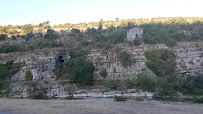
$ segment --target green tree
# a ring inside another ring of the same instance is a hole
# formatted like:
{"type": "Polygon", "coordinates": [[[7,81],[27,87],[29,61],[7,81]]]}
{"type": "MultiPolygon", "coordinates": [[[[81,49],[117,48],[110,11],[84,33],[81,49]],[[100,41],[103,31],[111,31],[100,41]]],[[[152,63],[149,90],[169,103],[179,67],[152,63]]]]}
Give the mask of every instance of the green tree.
{"type": "Polygon", "coordinates": [[[137,77],[133,78],[133,84],[137,87],[145,91],[146,90],[150,91],[154,91],[155,87],[154,88],[154,83],[153,79],[149,76],[145,74],[139,74],[137,77]]]}
{"type": "Polygon", "coordinates": [[[87,61],[85,57],[82,56],[77,58],[74,61],[74,63],[75,67],[73,71],[71,80],[75,83],[78,83],[80,85],[92,85],[94,82],[94,77],[93,73],[95,69],[95,68],[92,62],[88,61],[87,61]]]}
{"type": "Polygon", "coordinates": [[[22,30],[25,35],[29,33],[32,33],[33,31],[33,25],[30,24],[22,26],[22,30]]]}

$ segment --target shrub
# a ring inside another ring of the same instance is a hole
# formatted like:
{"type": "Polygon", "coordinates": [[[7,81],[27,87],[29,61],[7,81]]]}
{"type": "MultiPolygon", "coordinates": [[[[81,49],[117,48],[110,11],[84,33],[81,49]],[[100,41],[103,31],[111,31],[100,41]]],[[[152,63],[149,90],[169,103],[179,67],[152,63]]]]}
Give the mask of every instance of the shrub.
{"type": "Polygon", "coordinates": [[[103,78],[107,78],[106,77],[108,74],[106,70],[107,69],[105,69],[101,71],[100,74],[103,78]]]}
{"type": "Polygon", "coordinates": [[[153,79],[149,76],[145,74],[139,74],[137,77],[133,78],[133,84],[137,87],[145,91],[145,90],[150,91],[154,91],[155,87],[154,88],[154,83],[153,79]]]}
{"type": "Polygon", "coordinates": [[[133,57],[132,59],[132,55],[129,53],[125,51],[121,52],[121,53],[119,58],[121,63],[124,67],[130,66],[136,62],[136,61],[133,57]]]}
{"type": "Polygon", "coordinates": [[[124,95],[120,96],[116,96],[115,94],[114,98],[114,101],[126,101],[126,97],[122,96],[124,95]]]}
{"type": "Polygon", "coordinates": [[[80,32],[80,30],[78,29],[72,28],[71,32],[75,34],[81,33],[80,32]]]}
{"type": "Polygon", "coordinates": [[[22,67],[22,63],[14,63],[14,61],[12,60],[10,61],[9,61],[5,64],[0,64],[0,80],[9,79],[19,71],[20,71],[20,70],[22,67]]]}
{"type": "Polygon", "coordinates": [[[189,76],[184,80],[184,84],[182,86],[182,92],[186,93],[184,94],[199,95],[203,95],[203,74],[200,74],[196,76],[189,76]]]}
{"type": "Polygon", "coordinates": [[[26,81],[32,80],[33,78],[33,76],[31,72],[30,71],[29,69],[27,72],[26,70],[25,76],[26,77],[24,77],[26,81]]]}
{"type": "Polygon", "coordinates": [[[24,47],[21,45],[15,45],[3,44],[0,48],[0,53],[7,53],[16,52],[23,51],[24,47]]]}
{"type": "Polygon", "coordinates": [[[11,38],[12,40],[16,40],[16,38],[13,34],[11,38]]]}
{"type": "Polygon", "coordinates": [[[5,40],[8,36],[5,34],[0,34],[0,40],[5,40]]]}
{"type": "Polygon", "coordinates": [[[54,39],[59,37],[58,34],[56,34],[54,30],[48,29],[46,34],[44,36],[45,39],[54,39]]]}
{"type": "Polygon", "coordinates": [[[83,46],[87,46],[91,44],[92,43],[86,40],[83,40],[80,44],[83,46]]]}
{"type": "Polygon", "coordinates": [[[193,102],[196,103],[203,103],[203,97],[199,98],[195,98],[197,97],[193,98],[193,102]]]}
{"type": "Polygon", "coordinates": [[[106,81],[106,85],[109,89],[114,90],[118,89],[117,88],[117,81],[112,79],[110,79],[106,81]]]}
{"type": "Polygon", "coordinates": [[[0,80],[0,97],[4,97],[4,96],[8,97],[11,89],[10,86],[11,81],[10,83],[10,81],[3,79],[5,80],[0,80]]]}
{"type": "Polygon", "coordinates": [[[166,45],[172,47],[176,46],[177,42],[176,40],[172,39],[168,39],[166,43],[166,45]]]}
{"type": "Polygon", "coordinates": [[[158,76],[160,75],[160,72],[155,63],[151,61],[148,61],[145,63],[147,67],[151,70],[158,76]]]}
{"type": "Polygon", "coordinates": [[[141,45],[141,43],[140,39],[137,38],[133,40],[133,44],[136,45],[141,45]]]}
{"type": "Polygon", "coordinates": [[[74,63],[75,67],[74,68],[71,79],[74,83],[78,83],[80,85],[92,85],[94,82],[94,75],[93,75],[95,68],[92,62],[85,60],[87,59],[83,56],[79,57],[74,59],[74,63]]]}
{"type": "Polygon", "coordinates": [[[25,36],[26,40],[27,40],[34,37],[34,34],[32,33],[27,33],[25,36]]]}
{"type": "Polygon", "coordinates": [[[47,88],[40,86],[36,83],[31,83],[29,86],[28,91],[27,89],[28,93],[28,98],[35,99],[42,99],[46,100],[50,98],[47,96],[48,91],[47,93],[47,88]]]}
{"type": "Polygon", "coordinates": [[[172,52],[168,50],[164,49],[154,49],[150,51],[147,51],[145,54],[146,57],[149,61],[146,62],[146,64],[150,70],[151,69],[157,76],[169,76],[174,74],[175,72],[175,64],[176,66],[175,58],[175,54],[172,52]]]}
{"type": "Polygon", "coordinates": [[[73,99],[74,96],[73,95],[76,89],[76,87],[72,85],[68,84],[70,85],[68,85],[64,88],[64,92],[65,90],[66,94],[68,94],[67,100],[68,99],[73,99]]]}
{"type": "Polygon", "coordinates": [[[27,25],[23,25],[21,29],[22,29],[23,33],[26,34],[31,33],[33,30],[33,25],[29,24],[27,25]]]}

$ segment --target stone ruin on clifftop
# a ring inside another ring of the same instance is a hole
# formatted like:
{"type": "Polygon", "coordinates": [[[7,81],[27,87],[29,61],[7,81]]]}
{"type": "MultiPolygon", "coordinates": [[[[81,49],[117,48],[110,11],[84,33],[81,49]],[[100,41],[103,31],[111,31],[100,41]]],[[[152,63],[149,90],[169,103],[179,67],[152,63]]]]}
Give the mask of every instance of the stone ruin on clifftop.
{"type": "Polygon", "coordinates": [[[135,27],[133,28],[128,31],[127,30],[126,38],[128,41],[132,41],[138,38],[141,40],[139,41],[144,41],[142,40],[143,36],[143,29],[138,27],[135,27]]]}

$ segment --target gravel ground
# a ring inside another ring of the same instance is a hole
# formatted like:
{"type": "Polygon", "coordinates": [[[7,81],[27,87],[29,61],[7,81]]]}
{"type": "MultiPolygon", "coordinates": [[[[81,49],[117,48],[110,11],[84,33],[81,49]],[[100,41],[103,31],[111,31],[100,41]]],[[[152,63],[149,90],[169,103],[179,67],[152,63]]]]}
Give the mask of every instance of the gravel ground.
{"type": "Polygon", "coordinates": [[[18,99],[0,99],[0,113],[7,114],[82,114],[134,114],[203,114],[203,104],[154,104],[150,103],[130,102],[124,102],[102,101],[80,100],[38,100],[18,99]]]}

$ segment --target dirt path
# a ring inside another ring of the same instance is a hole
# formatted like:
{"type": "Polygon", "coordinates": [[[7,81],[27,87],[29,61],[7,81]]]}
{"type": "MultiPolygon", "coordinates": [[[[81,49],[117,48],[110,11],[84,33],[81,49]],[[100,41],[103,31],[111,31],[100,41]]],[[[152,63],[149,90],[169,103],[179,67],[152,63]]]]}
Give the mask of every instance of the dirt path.
{"type": "Polygon", "coordinates": [[[37,100],[17,99],[0,99],[0,112],[10,112],[16,114],[46,114],[81,114],[79,113],[86,114],[104,114],[102,113],[109,114],[160,114],[203,114],[203,105],[201,104],[183,104],[179,105],[165,104],[153,104],[147,103],[127,102],[122,102],[102,101],[98,101],[78,100],[37,100]]]}

